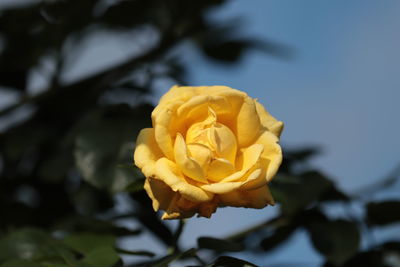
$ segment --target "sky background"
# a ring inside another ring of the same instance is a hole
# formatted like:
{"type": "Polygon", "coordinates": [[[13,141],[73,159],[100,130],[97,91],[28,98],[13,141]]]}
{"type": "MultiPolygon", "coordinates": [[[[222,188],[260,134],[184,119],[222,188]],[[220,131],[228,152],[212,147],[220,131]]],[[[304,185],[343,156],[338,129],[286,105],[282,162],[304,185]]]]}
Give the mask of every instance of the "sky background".
{"type": "MultiPolygon", "coordinates": [[[[221,9],[214,10],[211,15],[217,22],[227,18],[242,18],[245,24],[238,30],[242,35],[286,44],[294,50],[294,57],[290,60],[282,60],[258,51],[248,52],[239,64],[233,67],[209,62],[190,45],[184,46],[180,52],[184,54],[183,60],[189,65],[189,85],[226,85],[244,91],[264,104],[271,114],[286,124],[281,140],[283,147],[292,148],[314,145],[321,147],[323,153],[309,163],[327,174],[346,192],[355,192],[361,187],[383,178],[400,163],[400,119],[400,52],[400,1],[394,0],[378,1],[374,0],[334,1],[309,0],[303,1],[233,0],[221,9]]],[[[219,209],[211,220],[195,218],[188,220],[182,239],[182,245],[189,247],[194,246],[198,236],[211,236],[222,237],[272,217],[277,211],[273,206],[262,210],[229,208],[219,209]]],[[[76,59],[70,72],[65,75],[66,80],[77,78],[97,71],[108,65],[117,63],[125,58],[127,53],[135,53],[140,47],[129,46],[134,37],[124,34],[111,36],[105,33],[98,34],[87,41],[86,47],[76,59]]],[[[307,234],[299,231],[284,249],[272,253],[263,261],[254,260],[257,264],[292,263],[303,263],[307,266],[317,266],[322,260],[309,244],[307,234]]],[[[145,236],[130,244],[132,249],[147,247],[153,247],[161,252],[164,250],[153,238],[145,236]]],[[[32,73],[30,90],[35,93],[35,88],[42,88],[44,80],[39,73],[32,73]]],[[[156,102],[170,87],[164,83],[159,85],[151,101],[156,102]]],[[[378,197],[387,198],[398,196],[399,186],[378,197]]],[[[15,97],[4,93],[0,100],[0,105],[15,97]]],[[[0,0],[0,6],[13,2],[0,0]]],[[[391,235],[381,231],[380,236],[391,235]]]]}

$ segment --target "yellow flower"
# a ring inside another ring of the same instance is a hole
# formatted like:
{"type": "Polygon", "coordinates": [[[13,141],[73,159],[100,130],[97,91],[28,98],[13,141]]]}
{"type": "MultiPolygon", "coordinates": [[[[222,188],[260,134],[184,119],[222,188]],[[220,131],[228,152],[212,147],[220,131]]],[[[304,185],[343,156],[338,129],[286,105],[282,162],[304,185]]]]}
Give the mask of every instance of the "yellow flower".
{"type": "Polygon", "coordinates": [[[189,218],[198,212],[199,216],[210,217],[217,207],[229,206],[240,207],[259,208],[275,204],[268,187],[268,183],[274,177],[282,161],[282,151],[278,142],[284,124],[271,116],[257,100],[238,90],[223,86],[195,87],[184,87],[174,86],[161,98],[159,103],[152,113],[153,128],[142,129],[138,137],[134,157],[135,163],[142,171],[146,177],[144,188],[152,200],[154,210],[164,210],[163,219],[189,218]]]}

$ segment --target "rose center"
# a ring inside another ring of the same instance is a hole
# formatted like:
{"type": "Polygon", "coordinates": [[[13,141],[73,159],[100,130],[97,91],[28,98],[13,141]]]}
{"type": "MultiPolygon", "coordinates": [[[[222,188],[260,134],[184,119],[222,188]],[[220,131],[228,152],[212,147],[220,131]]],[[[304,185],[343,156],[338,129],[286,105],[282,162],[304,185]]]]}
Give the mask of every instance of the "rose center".
{"type": "Polygon", "coordinates": [[[218,122],[216,113],[210,107],[209,109],[208,116],[204,121],[193,124],[188,130],[186,134],[186,143],[191,157],[198,162],[203,169],[207,179],[214,181],[218,181],[231,174],[235,171],[235,162],[237,147],[237,143],[236,138],[232,131],[226,126],[218,122]]]}

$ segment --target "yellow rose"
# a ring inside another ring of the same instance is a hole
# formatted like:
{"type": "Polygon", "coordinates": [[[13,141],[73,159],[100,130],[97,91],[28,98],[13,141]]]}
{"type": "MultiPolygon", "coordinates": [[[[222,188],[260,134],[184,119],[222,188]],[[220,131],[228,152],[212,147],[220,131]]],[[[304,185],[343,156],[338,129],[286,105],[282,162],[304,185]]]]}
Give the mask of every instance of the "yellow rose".
{"type": "Polygon", "coordinates": [[[138,137],[134,157],[135,163],[142,171],[146,177],[144,188],[152,200],[154,210],[164,210],[163,219],[189,218],[198,212],[199,216],[210,217],[217,207],[229,206],[240,207],[259,208],[275,204],[268,187],[268,183],[275,175],[282,161],[282,151],[278,142],[284,124],[271,116],[257,100],[238,90],[223,86],[195,87],[184,87],[174,86],[161,98],[159,103],[152,113],[153,128],[142,129],[138,137]]]}

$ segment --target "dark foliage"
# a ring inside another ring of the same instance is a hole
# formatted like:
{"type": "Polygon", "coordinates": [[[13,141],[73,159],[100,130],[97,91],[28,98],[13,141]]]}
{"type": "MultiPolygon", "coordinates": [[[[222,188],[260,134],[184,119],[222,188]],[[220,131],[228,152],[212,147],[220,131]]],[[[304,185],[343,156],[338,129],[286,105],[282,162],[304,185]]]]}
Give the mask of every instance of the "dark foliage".
{"type": "MultiPolygon", "coordinates": [[[[174,52],[185,42],[190,42],[209,59],[227,64],[235,64],[248,49],[257,49],[281,58],[291,57],[291,51],[285,46],[274,42],[237,36],[233,21],[212,22],[207,14],[210,10],[223,6],[224,0],[187,1],[181,0],[122,0],[118,1],[84,0],[59,0],[55,1],[37,1],[0,10],[0,93],[11,92],[17,96],[16,100],[0,108],[1,129],[0,138],[0,267],[33,266],[122,266],[122,255],[135,255],[138,259],[131,266],[165,266],[174,261],[192,259],[201,266],[255,266],[251,262],[223,254],[237,252],[251,252],[261,257],[266,253],[281,246],[299,229],[307,231],[314,247],[326,260],[325,266],[390,266],[387,259],[391,255],[400,255],[400,240],[392,240],[361,249],[360,238],[368,234],[369,228],[399,223],[400,206],[398,200],[366,204],[366,217],[354,216],[332,219],[325,212],[325,205],[349,205],[359,199],[343,192],[323,173],[307,168],[306,161],[317,153],[317,149],[309,148],[286,153],[279,177],[271,184],[273,194],[280,204],[280,212],[277,217],[225,239],[210,237],[199,238],[197,247],[184,251],[179,245],[179,237],[183,227],[183,222],[175,232],[164,224],[152,210],[150,201],[143,191],[143,175],[131,164],[134,141],[140,129],[151,125],[150,118],[152,106],[145,103],[144,96],[149,95],[157,82],[167,79],[179,84],[186,83],[185,67],[174,52]],[[125,60],[91,75],[76,80],[66,80],[63,75],[75,66],[70,63],[78,56],[87,39],[99,32],[122,33],[137,36],[131,47],[145,43],[139,54],[127,55],[125,60]],[[119,246],[118,239],[141,235],[145,228],[170,249],[168,255],[156,255],[148,250],[134,251],[119,246]],[[46,86],[35,93],[28,91],[32,71],[40,69],[43,61],[49,61],[53,67],[45,70],[46,86]],[[129,212],[117,212],[117,193],[126,196],[129,212]],[[141,225],[138,230],[118,225],[120,219],[136,220],[141,225]],[[17,119],[16,113],[26,110],[28,114],[24,120],[17,119]],[[201,259],[198,250],[209,251],[207,259],[201,259]],[[156,36],[156,41],[145,37],[150,34],[156,36]]],[[[390,180],[393,184],[397,178],[396,174],[390,180]]]]}

